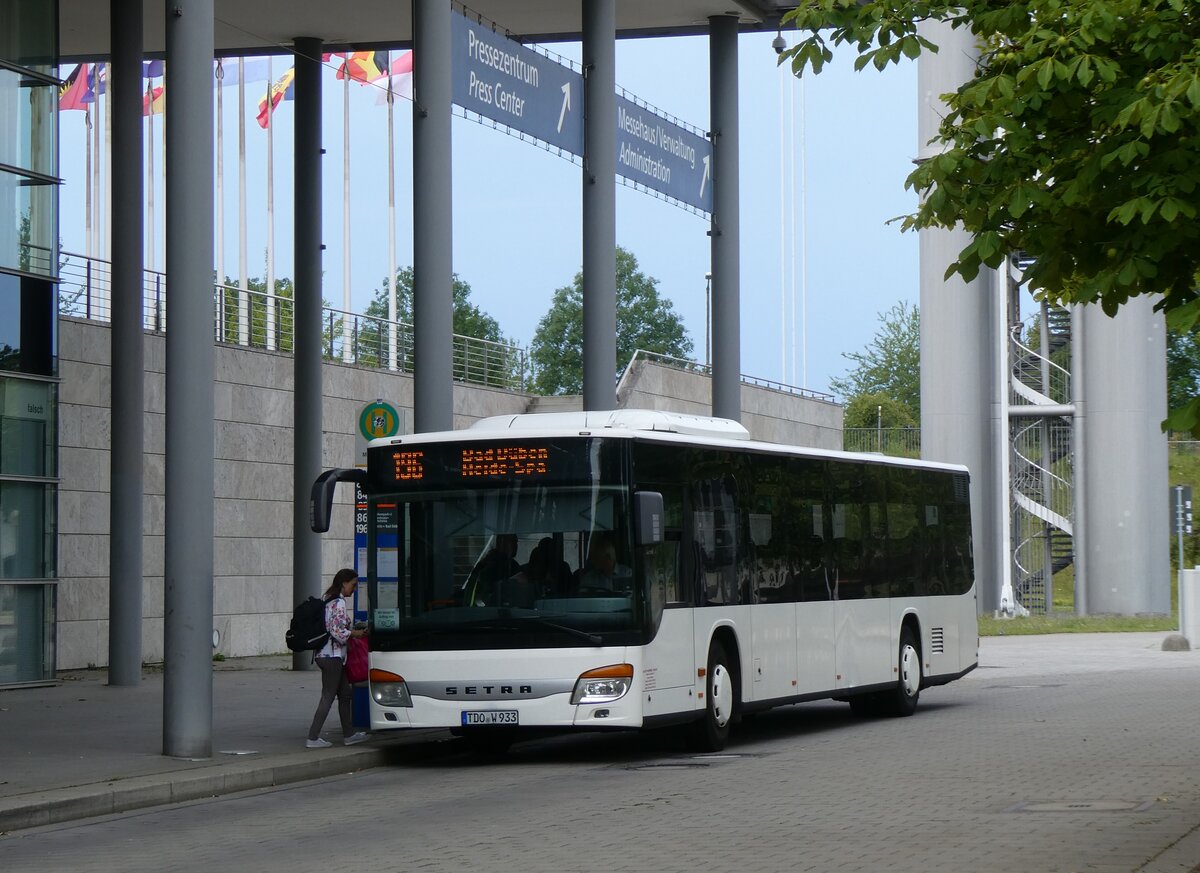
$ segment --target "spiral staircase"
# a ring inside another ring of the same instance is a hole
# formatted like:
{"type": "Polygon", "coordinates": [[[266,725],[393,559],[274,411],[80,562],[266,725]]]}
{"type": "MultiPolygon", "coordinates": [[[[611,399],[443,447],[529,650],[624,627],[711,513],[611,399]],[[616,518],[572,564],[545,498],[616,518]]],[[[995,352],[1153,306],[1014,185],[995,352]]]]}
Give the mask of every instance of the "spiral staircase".
{"type": "Polygon", "coordinates": [[[1071,317],[1069,311],[1042,303],[1040,309],[1027,319],[1011,318],[1009,333],[1009,365],[1010,503],[1012,543],[1012,596],[1002,596],[1001,610],[1007,614],[1045,613],[1052,609],[1052,577],[1073,564],[1074,451],[1071,398],[1071,317]]]}

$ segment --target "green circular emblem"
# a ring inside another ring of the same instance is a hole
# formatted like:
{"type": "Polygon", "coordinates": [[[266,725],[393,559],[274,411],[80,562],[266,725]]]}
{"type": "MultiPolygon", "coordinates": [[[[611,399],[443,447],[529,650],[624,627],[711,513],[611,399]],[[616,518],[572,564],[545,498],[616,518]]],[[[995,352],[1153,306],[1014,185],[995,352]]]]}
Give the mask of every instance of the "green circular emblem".
{"type": "Polygon", "coordinates": [[[396,409],[389,404],[382,401],[377,401],[364,406],[359,418],[359,427],[361,435],[368,441],[375,439],[390,437],[395,435],[399,432],[400,424],[400,416],[396,409]]]}

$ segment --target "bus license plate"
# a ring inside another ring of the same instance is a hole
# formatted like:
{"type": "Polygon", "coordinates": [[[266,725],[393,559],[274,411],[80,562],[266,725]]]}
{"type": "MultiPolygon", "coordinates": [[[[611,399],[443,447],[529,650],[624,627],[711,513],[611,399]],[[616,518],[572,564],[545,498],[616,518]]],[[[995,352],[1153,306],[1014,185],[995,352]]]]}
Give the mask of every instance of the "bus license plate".
{"type": "Polygon", "coordinates": [[[518,710],[496,710],[494,711],[461,711],[462,726],[493,725],[519,725],[518,710]]]}

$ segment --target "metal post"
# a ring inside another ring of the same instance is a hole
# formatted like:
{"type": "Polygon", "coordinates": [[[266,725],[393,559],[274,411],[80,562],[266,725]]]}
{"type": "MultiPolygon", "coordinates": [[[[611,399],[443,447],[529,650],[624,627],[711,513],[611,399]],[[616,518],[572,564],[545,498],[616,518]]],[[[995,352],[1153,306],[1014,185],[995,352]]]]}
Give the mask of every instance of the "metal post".
{"type": "Polygon", "coordinates": [[[414,28],[413,173],[413,236],[414,258],[413,309],[414,345],[414,427],[417,432],[451,430],[453,425],[452,333],[453,329],[452,194],[452,163],[451,108],[452,69],[451,6],[443,0],[416,0],[413,4],[414,28]]]}
{"type": "Polygon", "coordinates": [[[740,232],[739,191],[738,18],[732,14],[710,17],[710,118],[713,146],[713,210],[711,228],[711,261],[713,280],[712,318],[713,325],[712,374],[712,415],[741,421],[740,380],[740,232]]]}
{"type": "Polygon", "coordinates": [[[582,57],[585,78],[584,163],[582,174],[583,380],[583,409],[603,410],[616,408],[616,219],[615,196],[616,131],[615,70],[615,0],[582,0],[582,57]]]}
{"type": "MultiPolygon", "coordinates": [[[[113,197],[109,219],[112,231],[111,404],[109,606],[109,685],[134,687],[140,683],[142,651],[143,541],[143,511],[144,355],[142,279],[143,247],[142,115],[141,106],[143,24],[141,0],[111,4],[112,75],[108,85],[109,98],[113,103],[113,197]]],[[[88,304],[90,317],[90,260],[88,304]]]]}
{"type": "MultiPolygon", "coordinates": [[[[322,369],[321,216],[322,212],[321,115],[321,60],[323,47],[320,38],[295,38],[296,102],[294,137],[295,208],[294,221],[295,255],[294,350],[295,372],[294,405],[293,534],[293,598],[296,603],[321,592],[321,537],[310,529],[309,497],[312,485],[321,470],[322,410],[322,369]]],[[[312,657],[302,652],[293,654],[293,670],[313,670],[312,657]]]]}
{"type": "Polygon", "coordinates": [[[1184,525],[1183,486],[1174,486],[1176,499],[1175,504],[1175,523],[1177,539],[1178,562],[1177,569],[1177,588],[1180,607],[1179,612],[1180,628],[1182,632],[1183,611],[1182,607],[1183,599],[1183,588],[1181,584],[1184,558],[1184,525]]]}
{"type": "Polygon", "coordinates": [[[166,60],[171,73],[171,102],[166,111],[166,183],[166,272],[172,292],[172,327],[166,338],[165,594],[164,649],[164,755],[205,759],[212,754],[212,658],[214,491],[214,365],[212,273],[214,250],[212,233],[195,233],[196,228],[214,227],[214,177],[212,91],[212,66],[214,54],[214,0],[165,0],[166,60]]]}

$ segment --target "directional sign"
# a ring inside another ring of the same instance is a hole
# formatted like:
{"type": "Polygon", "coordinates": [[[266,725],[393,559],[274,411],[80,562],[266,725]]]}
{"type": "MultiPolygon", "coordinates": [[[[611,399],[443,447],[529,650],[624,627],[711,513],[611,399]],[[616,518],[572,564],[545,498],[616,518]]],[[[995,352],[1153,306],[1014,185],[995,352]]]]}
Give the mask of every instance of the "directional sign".
{"type": "Polygon", "coordinates": [[[709,140],[617,94],[617,172],[625,178],[707,212],[712,212],[712,149],[709,140]]]}
{"type": "Polygon", "coordinates": [[[580,156],[583,152],[583,77],[571,69],[455,12],[453,16],[453,78],[452,99],[455,104],[580,156]]]}

